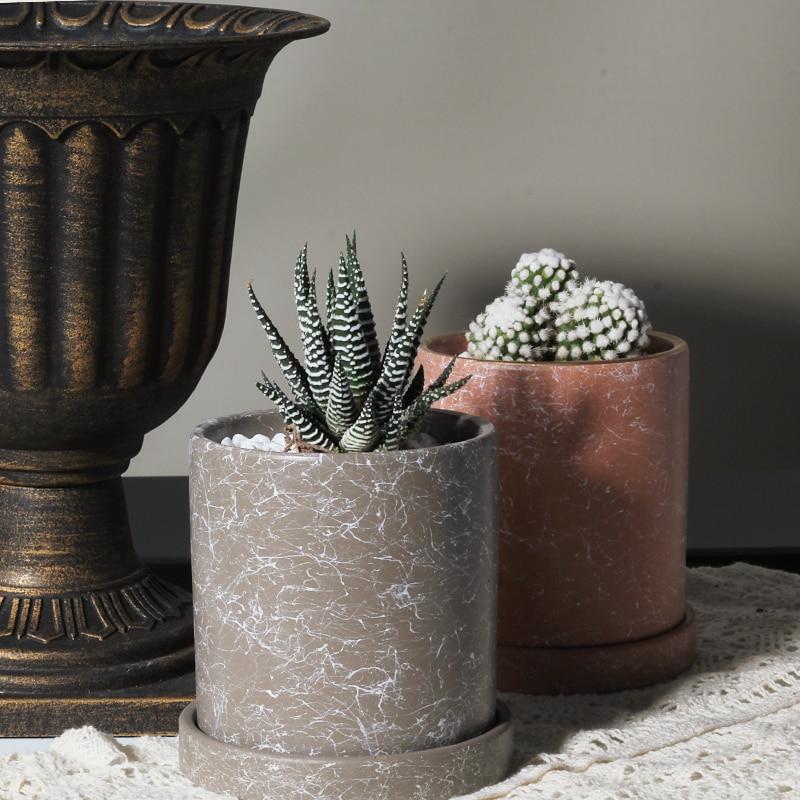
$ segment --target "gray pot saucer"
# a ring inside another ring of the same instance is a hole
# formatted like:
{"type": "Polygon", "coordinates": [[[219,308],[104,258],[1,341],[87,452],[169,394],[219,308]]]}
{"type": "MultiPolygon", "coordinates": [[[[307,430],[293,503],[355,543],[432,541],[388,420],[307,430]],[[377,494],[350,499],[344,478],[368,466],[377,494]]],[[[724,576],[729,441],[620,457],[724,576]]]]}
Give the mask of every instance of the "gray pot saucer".
{"type": "Polygon", "coordinates": [[[232,794],[240,800],[391,800],[447,800],[457,795],[467,794],[506,778],[510,769],[513,750],[513,723],[509,710],[502,702],[498,702],[496,723],[483,734],[456,744],[396,754],[369,756],[294,756],[247,748],[218,741],[204,733],[197,725],[195,704],[191,704],[182,712],[179,722],[180,770],[191,780],[205,789],[223,794],[232,794]]]}

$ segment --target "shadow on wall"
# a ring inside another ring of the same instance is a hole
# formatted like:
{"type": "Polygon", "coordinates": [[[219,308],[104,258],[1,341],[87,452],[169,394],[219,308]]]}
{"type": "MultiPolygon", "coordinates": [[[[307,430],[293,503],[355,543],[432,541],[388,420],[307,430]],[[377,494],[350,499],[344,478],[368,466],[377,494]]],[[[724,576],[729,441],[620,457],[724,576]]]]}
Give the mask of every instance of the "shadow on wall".
{"type": "Polygon", "coordinates": [[[784,305],[738,292],[721,289],[654,285],[645,295],[651,317],[661,326],[689,341],[692,363],[691,463],[699,471],[724,470],[734,465],[738,469],[797,469],[800,449],[800,372],[797,355],[790,351],[800,344],[800,317],[797,298],[787,297],[784,305]]]}

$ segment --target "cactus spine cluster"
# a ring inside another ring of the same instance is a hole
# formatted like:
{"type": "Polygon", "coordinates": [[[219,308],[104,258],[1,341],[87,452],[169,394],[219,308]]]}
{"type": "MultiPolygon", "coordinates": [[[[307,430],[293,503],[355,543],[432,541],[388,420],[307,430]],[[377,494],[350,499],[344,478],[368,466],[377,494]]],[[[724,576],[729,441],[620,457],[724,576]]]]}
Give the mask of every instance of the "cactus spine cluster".
{"type": "Polygon", "coordinates": [[[650,326],[644,305],[632,290],[619,283],[589,279],[581,284],[558,303],[554,322],[555,332],[555,360],[609,360],[643,354],[649,343],[648,333],[650,326]]]}
{"type": "Polygon", "coordinates": [[[561,253],[548,247],[535,253],[522,254],[512,273],[507,289],[507,294],[514,294],[533,299],[539,307],[543,308],[562,297],[564,293],[574,289],[580,277],[573,261],[561,253]]]}
{"type": "Polygon", "coordinates": [[[473,358],[512,361],[576,361],[609,360],[644,355],[648,346],[651,326],[643,303],[632,290],[619,283],[581,277],[572,260],[561,253],[547,247],[535,253],[523,254],[512,272],[505,294],[491,302],[469,326],[467,333],[467,355],[473,358]]]}
{"type": "Polygon", "coordinates": [[[346,251],[340,255],[337,271],[328,273],[324,323],[317,300],[315,274],[309,275],[306,246],[299,254],[294,271],[294,292],[303,350],[303,363],[294,355],[256,297],[252,285],[248,286],[248,296],[268,339],[273,354],[290,389],[291,396],[264,375],[256,387],[278,407],[290,434],[288,449],[336,452],[400,449],[405,439],[419,426],[430,405],[460,389],[470,377],[447,384],[455,360],[426,388],[423,368],[413,369],[422,333],[444,278],[429,292],[425,292],[413,312],[408,316],[408,268],[402,256],[401,286],[388,343],[381,354],[371,305],[358,257],[355,234],[346,240],[346,251]]]}
{"type": "Polygon", "coordinates": [[[468,335],[468,353],[474,357],[495,360],[538,360],[543,359],[548,343],[542,339],[542,319],[536,303],[532,299],[515,294],[507,294],[492,301],[469,326],[468,335]]]}

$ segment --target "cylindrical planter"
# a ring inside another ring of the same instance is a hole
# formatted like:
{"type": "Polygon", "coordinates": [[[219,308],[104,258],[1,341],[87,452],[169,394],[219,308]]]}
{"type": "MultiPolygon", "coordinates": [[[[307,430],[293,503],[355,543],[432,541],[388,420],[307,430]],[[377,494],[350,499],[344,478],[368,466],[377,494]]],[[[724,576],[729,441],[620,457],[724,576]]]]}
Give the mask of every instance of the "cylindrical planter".
{"type": "Polygon", "coordinates": [[[255,413],[214,420],[195,429],[191,441],[192,562],[195,605],[197,700],[181,720],[181,767],[192,779],[211,790],[231,792],[242,800],[313,798],[317,800],[437,800],[468,792],[504,777],[511,754],[511,724],[495,699],[496,586],[495,451],[493,426],[473,417],[441,411],[431,414],[429,428],[444,444],[431,448],[381,453],[286,454],[236,448],[219,444],[226,435],[277,432],[283,425],[277,413],[255,413]]]}
{"type": "MultiPolygon", "coordinates": [[[[648,356],[609,362],[507,362],[457,358],[453,378],[473,373],[474,379],[440,406],[486,417],[496,425],[498,443],[500,559],[498,645],[498,687],[504,690],[551,694],[616,690],[649,684],[672,677],[689,666],[696,650],[693,619],[685,601],[685,550],[688,455],[689,355],[686,343],[670,335],[655,332],[648,356]]],[[[432,376],[466,348],[463,333],[431,337],[421,348],[419,361],[432,376]]]]}
{"type": "MultiPolygon", "coordinates": [[[[141,446],[144,434],[170,417],[188,399],[217,347],[223,326],[238,188],[249,121],[271,60],[288,41],[322,33],[329,24],[319,18],[261,9],[193,4],[106,2],[37,2],[0,5],[0,408],[0,637],[0,693],[4,695],[85,697],[86,693],[133,687],[192,672],[193,659],[190,595],[149,575],[137,557],[131,541],[120,476],[141,446]]],[[[114,717],[111,705],[101,724],[114,717]]]]}

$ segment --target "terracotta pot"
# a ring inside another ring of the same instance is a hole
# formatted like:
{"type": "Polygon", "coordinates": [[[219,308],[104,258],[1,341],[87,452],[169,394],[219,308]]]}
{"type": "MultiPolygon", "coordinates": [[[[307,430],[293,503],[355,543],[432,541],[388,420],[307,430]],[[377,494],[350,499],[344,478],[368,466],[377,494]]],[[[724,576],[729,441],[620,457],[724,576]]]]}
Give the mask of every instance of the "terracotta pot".
{"type": "Polygon", "coordinates": [[[231,792],[242,800],[269,798],[448,798],[502,778],[509,765],[511,734],[509,721],[498,715],[495,693],[496,545],[494,431],[489,423],[463,415],[435,411],[429,427],[446,444],[433,448],[385,453],[275,454],[220,445],[226,435],[276,432],[283,427],[277,414],[249,414],[212,421],[194,430],[191,443],[192,559],[195,609],[197,702],[182,718],[181,765],[190,778],[211,790],[231,792]]]}
{"type": "MultiPolygon", "coordinates": [[[[690,665],[695,648],[693,619],[685,601],[685,548],[688,453],[689,355],[685,341],[656,332],[648,356],[620,361],[520,363],[457,358],[453,378],[474,375],[466,387],[439,405],[484,417],[494,422],[498,437],[500,558],[498,648],[498,686],[505,690],[544,693],[604,691],[643,685],[670,678],[690,665]]],[[[438,374],[453,356],[466,350],[463,333],[430,338],[421,348],[419,361],[430,375],[438,374]]]]}

